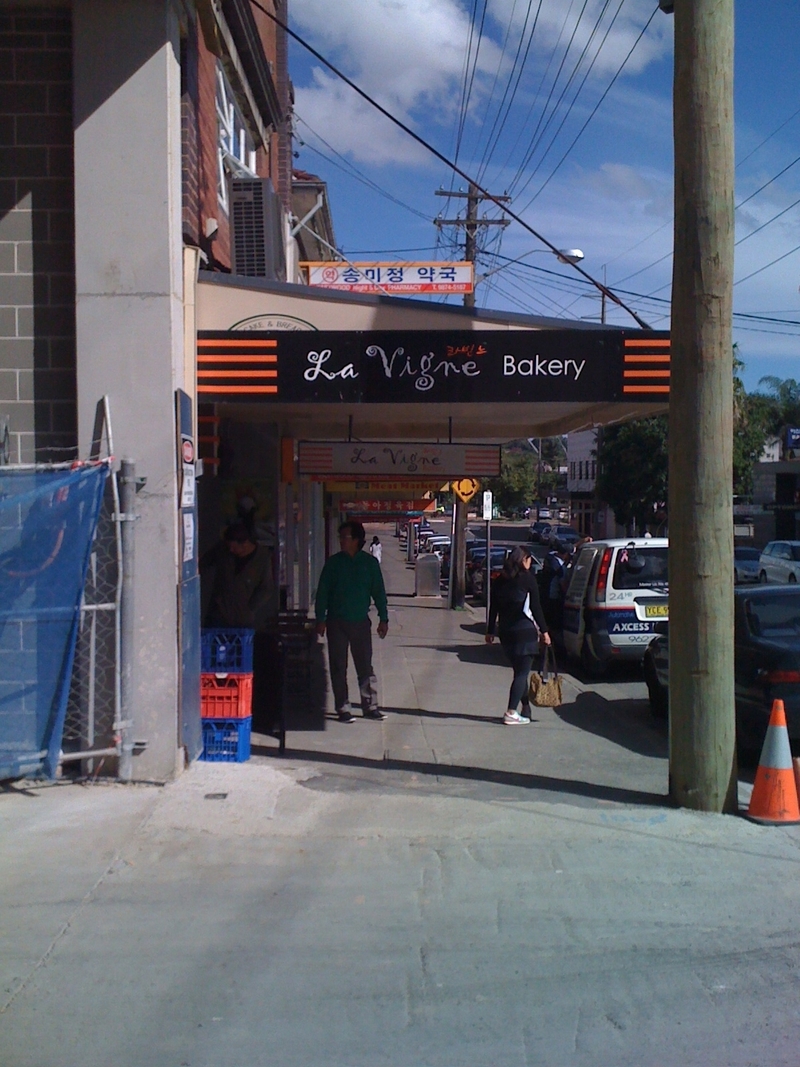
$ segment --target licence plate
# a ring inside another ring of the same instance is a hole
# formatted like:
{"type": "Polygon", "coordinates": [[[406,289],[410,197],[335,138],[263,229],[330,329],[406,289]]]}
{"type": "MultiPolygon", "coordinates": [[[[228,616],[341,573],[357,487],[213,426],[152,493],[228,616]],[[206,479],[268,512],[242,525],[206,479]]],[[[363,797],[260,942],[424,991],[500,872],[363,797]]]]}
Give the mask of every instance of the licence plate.
{"type": "Polygon", "coordinates": [[[668,618],[669,614],[669,609],[668,604],[657,604],[653,605],[645,605],[645,618],[668,618]]]}

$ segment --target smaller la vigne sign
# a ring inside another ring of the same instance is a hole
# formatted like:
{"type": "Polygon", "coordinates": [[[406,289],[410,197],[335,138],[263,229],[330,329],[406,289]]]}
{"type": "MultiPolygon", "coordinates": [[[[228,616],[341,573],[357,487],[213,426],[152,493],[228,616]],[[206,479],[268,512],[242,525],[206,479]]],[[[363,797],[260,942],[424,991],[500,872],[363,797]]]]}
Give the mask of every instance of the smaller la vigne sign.
{"type": "Polygon", "coordinates": [[[341,442],[299,441],[298,446],[298,468],[301,475],[324,475],[348,476],[359,480],[371,476],[435,476],[443,480],[465,476],[495,477],[500,474],[501,450],[498,445],[478,445],[390,442],[341,442]]]}

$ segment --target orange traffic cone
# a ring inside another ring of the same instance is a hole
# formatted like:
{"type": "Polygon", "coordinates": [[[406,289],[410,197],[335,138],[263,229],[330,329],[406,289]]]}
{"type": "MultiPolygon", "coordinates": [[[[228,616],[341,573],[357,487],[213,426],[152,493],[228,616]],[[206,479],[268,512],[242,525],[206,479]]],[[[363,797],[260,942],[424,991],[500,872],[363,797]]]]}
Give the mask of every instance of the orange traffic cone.
{"type": "Polygon", "coordinates": [[[768,825],[782,825],[800,823],[800,803],[795,778],[783,701],[776,698],[773,702],[770,719],[756,775],[747,816],[754,821],[768,825]]]}

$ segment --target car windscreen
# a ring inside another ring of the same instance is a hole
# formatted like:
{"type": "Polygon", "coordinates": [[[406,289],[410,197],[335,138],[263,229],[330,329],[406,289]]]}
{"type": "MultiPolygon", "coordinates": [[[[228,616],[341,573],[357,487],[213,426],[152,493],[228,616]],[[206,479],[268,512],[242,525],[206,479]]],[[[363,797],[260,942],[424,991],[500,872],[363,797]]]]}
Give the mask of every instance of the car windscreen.
{"type": "Polygon", "coordinates": [[[759,549],[746,547],[737,547],[734,551],[735,560],[745,560],[758,561],[760,557],[759,549]]]}
{"type": "Polygon", "coordinates": [[[618,590],[652,589],[666,592],[668,588],[668,547],[627,547],[618,550],[613,573],[612,586],[618,590]]]}
{"type": "Polygon", "coordinates": [[[755,636],[776,639],[793,638],[800,641],[800,591],[795,595],[788,595],[777,597],[765,597],[761,600],[756,596],[747,600],[745,610],[750,631],[755,636]]]}
{"type": "Polygon", "coordinates": [[[791,545],[792,559],[796,561],[800,560],[800,544],[791,545]]]}

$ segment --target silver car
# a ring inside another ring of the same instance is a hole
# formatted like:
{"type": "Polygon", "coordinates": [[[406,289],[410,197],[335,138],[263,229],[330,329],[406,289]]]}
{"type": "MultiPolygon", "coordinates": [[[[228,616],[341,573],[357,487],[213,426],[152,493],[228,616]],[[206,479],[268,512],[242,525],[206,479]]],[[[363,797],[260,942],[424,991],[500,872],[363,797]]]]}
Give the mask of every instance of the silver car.
{"type": "Polygon", "coordinates": [[[734,550],[734,579],[736,584],[741,584],[759,581],[759,571],[760,553],[757,548],[745,546],[737,546],[734,550]]]}
{"type": "Polygon", "coordinates": [[[763,583],[796,583],[800,578],[800,541],[791,540],[769,542],[762,551],[759,560],[759,581],[763,583]]]}

